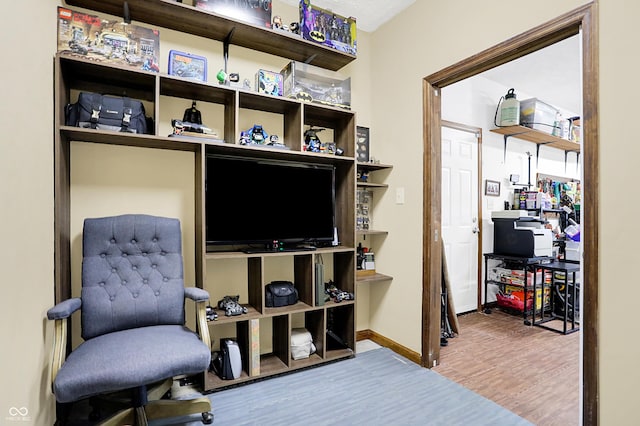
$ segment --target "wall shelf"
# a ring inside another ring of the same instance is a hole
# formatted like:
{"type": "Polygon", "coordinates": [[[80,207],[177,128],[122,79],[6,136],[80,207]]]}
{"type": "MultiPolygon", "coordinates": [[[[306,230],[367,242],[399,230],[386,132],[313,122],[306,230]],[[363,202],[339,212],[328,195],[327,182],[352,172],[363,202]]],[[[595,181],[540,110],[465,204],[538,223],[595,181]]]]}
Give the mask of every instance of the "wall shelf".
{"type": "Polygon", "coordinates": [[[378,273],[368,276],[357,277],[356,281],[358,282],[356,283],[373,283],[385,281],[389,281],[393,280],[393,277],[384,274],[378,273]]]}
{"type": "MultiPolygon", "coordinates": [[[[356,237],[363,242],[369,237],[372,245],[379,248],[388,234],[388,231],[371,229],[368,229],[370,216],[372,212],[373,199],[362,203],[360,197],[358,197],[357,212],[357,222],[361,225],[356,228],[367,226],[363,229],[356,229],[356,237]]],[[[370,173],[366,182],[358,181],[356,184],[358,192],[366,193],[372,190],[389,188],[387,184],[383,182],[386,176],[385,172],[375,173],[380,171],[391,170],[394,166],[386,164],[366,162],[356,162],[358,173],[370,173]]],[[[356,274],[356,282],[359,284],[366,284],[393,280],[394,277],[376,272],[369,275],[364,273],[365,271],[358,270],[356,274]]]]}
{"type": "Polygon", "coordinates": [[[565,169],[566,167],[568,152],[575,152],[579,157],[581,149],[581,144],[577,142],[572,141],[545,133],[525,126],[518,125],[495,128],[490,130],[491,132],[503,135],[504,139],[504,159],[506,160],[507,141],[509,137],[513,137],[535,143],[536,145],[536,162],[538,159],[540,146],[542,145],[563,150],[565,153],[565,169]]]}
{"type": "Polygon", "coordinates": [[[357,233],[358,236],[377,235],[387,235],[388,233],[388,231],[375,230],[358,230],[357,233]]]}
{"type": "Polygon", "coordinates": [[[356,185],[360,188],[369,188],[373,189],[378,188],[387,188],[388,186],[387,184],[383,184],[366,182],[362,182],[358,181],[356,185]]]}
{"type": "Polygon", "coordinates": [[[379,163],[363,162],[357,162],[357,167],[360,169],[364,170],[373,171],[385,169],[389,169],[393,168],[393,165],[379,163]]]}
{"type": "Polygon", "coordinates": [[[511,136],[534,143],[568,151],[579,152],[581,148],[580,143],[561,138],[533,129],[523,126],[510,126],[491,129],[491,132],[501,134],[507,137],[511,136]]]}
{"type": "MultiPolygon", "coordinates": [[[[265,28],[242,22],[171,0],[128,0],[131,20],[223,42],[233,32],[230,42],[231,44],[314,65],[334,71],[338,70],[354,60],[356,56],[308,41],[297,35],[283,31],[265,28]]],[[[81,7],[116,16],[123,16],[124,0],[67,0],[68,5],[81,7]]]]}

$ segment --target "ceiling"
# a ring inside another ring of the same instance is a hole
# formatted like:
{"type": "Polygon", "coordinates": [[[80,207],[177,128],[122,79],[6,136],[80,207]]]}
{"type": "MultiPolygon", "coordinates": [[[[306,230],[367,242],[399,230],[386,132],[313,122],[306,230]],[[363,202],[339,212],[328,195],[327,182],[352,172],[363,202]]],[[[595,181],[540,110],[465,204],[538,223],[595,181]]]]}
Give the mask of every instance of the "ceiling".
{"type": "MultiPolygon", "coordinates": [[[[513,87],[516,93],[524,93],[529,96],[518,96],[519,101],[531,96],[556,107],[579,115],[581,111],[581,96],[582,84],[581,80],[580,41],[579,36],[574,36],[546,48],[535,52],[485,72],[479,75],[505,86],[506,90],[513,87]]],[[[368,32],[373,32],[382,25],[413,4],[417,0],[311,0],[314,6],[330,10],[337,14],[348,17],[355,16],[358,29],[368,32]]],[[[300,0],[279,0],[287,5],[298,6],[300,0]]]]}
{"type": "MultiPolygon", "coordinates": [[[[383,24],[415,2],[415,0],[312,0],[311,4],[320,8],[327,9],[339,15],[346,17],[356,17],[356,27],[363,31],[370,32],[374,31],[383,24]]],[[[299,6],[300,0],[280,0],[281,2],[293,6],[299,6]]]]}
{"type": "Polygon", "coordinates": [[[505,86],[505,93],[510,88],[514,88],[518,100],[534,97],[557,108],[577,115],[581,114],[582,84],[581,77],[582,73],[580,56],[581,52],[579,36],[576,35],[545,48],[478,75],[505,86]],[[520,91],[528,96],[519,95],[520,91]]]}

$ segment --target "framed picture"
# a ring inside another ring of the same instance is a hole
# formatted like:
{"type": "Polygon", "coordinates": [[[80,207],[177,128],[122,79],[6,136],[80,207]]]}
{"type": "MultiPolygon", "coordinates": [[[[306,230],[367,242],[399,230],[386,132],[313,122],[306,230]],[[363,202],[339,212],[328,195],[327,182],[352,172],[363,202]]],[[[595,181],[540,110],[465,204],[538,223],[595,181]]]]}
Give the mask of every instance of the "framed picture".
{"type": "Polygon", "coordinates": [[[489,180],[485,180],[485,195],[490,196],[500,196],[500,182],[498,181],[489,180]]]}
{"type": "Polygon", "coordinates": [[[356,153],[358,162],[369,162],[370,158],[369,151],[369,134],[370,136],[369,128],[360,126],[357,126],[356,129],[357,138],[356,145],[356,153]]]}

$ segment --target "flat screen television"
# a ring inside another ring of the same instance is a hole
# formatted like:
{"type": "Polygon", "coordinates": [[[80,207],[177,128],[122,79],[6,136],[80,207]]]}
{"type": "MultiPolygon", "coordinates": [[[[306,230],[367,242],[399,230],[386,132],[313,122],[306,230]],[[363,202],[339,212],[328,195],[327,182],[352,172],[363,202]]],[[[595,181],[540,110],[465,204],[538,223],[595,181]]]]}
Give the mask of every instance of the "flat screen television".
{"type": "Polygon", "coordinates": [[[334,241],[335,217],[335,167],[331,165],[289,161],[218,155],[208,155],[206,161],[205,212],[207,246],[243,246],[237,249],[255,247],[256,251],[282,249],[298,244],[325,245],[334,241]]]}

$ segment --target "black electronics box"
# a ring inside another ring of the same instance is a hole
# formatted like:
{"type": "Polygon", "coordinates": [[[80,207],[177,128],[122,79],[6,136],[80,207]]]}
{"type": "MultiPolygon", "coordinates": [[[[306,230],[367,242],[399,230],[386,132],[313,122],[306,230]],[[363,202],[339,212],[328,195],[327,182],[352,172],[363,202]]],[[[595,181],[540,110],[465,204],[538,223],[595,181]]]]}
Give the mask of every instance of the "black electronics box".
{"type": "Polygon", "coordinates": [[[272,28],[272,4],[271,0],[258,0],[246,2],[233,2],[226,0],[195,0],[195,7],[201,9],[261,27],[272,28]]]}

